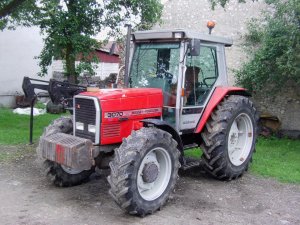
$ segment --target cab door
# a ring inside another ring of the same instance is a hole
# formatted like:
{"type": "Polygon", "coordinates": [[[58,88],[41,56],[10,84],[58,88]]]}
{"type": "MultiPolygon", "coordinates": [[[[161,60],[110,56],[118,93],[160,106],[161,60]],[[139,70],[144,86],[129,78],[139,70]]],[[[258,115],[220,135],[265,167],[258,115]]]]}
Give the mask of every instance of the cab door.
{"type": "Polygon", "coordinates": [[[220,67],[218,63],[220,57],[219,53],[221,52],[223,46],[216,45],[212,44],[204,44],[204,43],[200,45],[200,55],[196,56],[186,56],[185,65],[185,71],[183,75],[183,80],[182,87],[184,91],[184,96],[182,96],[180,116],[180,131],[183,133],[193,133],[197,125],[208,100],[218,82],[219,76],[220,67]]]}

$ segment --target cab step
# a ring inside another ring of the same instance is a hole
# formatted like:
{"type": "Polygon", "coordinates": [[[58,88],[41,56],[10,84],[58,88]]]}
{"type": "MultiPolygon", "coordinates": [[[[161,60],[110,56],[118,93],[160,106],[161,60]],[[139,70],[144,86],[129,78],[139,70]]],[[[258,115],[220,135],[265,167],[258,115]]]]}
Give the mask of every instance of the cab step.
{"type": "Polygon", "coordinates": [[[184,144],[183,149],[186,150],[196,148],[200,147],[199,146],[198,144],[194,143],[191,144],[185,145],[184,144]]]}
{"type": "Polygon", "coordinates": [[[185,164],[181,166],[182,171],[183,170],[187,170],[192,168],[197,167],[201,165],[201,160],[192,160],[188,159],[185,164]]]}

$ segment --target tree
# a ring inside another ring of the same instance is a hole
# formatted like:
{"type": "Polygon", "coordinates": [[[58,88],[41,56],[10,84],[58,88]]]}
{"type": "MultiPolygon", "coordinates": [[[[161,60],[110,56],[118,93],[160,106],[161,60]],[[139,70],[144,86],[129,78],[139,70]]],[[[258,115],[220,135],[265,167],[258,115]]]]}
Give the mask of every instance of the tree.
{"type": "Polygon", "coordinates": [[[24,2],[26,2],[26,0],[14,0],[10,1],[4,1],[0,2],[0,18],[6,17],[6,16],[10,14],[14,11],[21,7],[24,2]]]}
{"type": "MultiPolygon", "coordinates": [[[[27,0],[23,4],[28,3],[30,7],[35,9],[34,12],[28,12],[25,8],[22,12],[31,15],[28,19],[22,17],[23,20],[14,20],[14,16],[10,21],[19,23],[20,21],[29,25],[35,25],[39,27],[44,37],[44,46],[41,53],[38,57],[41,69],[40,76],[46,75],[48,66],[51,65],[53,58],[65,59],[65,64],[66,74],[70,81],[75,82],[78,74],[84,70],[91,72],[93,71],[92,63],[97,62],[97,58],[93,53],[95,48],[99,48],[99,44],[94,38],[102,29],[107,29],[110,36],[115,36],[119,34],[122,26],[126,23],[136,23],[136,25],[153,25],[160,19],[162,11],[162,6],[159,0],[146,0],[142,1],[134,0],[105,0],[101,1],[95,0],[47,0],[33,1],[34,5],[30,5],[31,0],[27,0]],[[79,58],[81,62],[77,67],[75,64],[75,60],[79,58]]],[[[12,1],[5,0],[7,3],[12,1]]]]}
{"type": "Polygon", "coordinates": [[[266,85],[268,85],[269,90],[274,92],[278,91],[288,83],[296,83],[300,84],[300,4],[299,0],[289,0],[285,1],[275,0],[268,0],[267,3],[271,5],[273,9],[272,12],[265,13],[264,18],[250,22],[248,28],[248,34],[244,37],[246,48],[249,54],[249,61],[244,64],[236,73],[237,83],[247,88],[251,91],[256,91],[260,90],[266,85]]]}
{"type": "Polygon", "coordinates": [[[7,27],[10,28],[15,28],[11,25],[14,23],[17,23],[21,25],[27,26],[31,25],[31,22],[36,11],[35,2],[34,0],[1,0],[0,3],[0,30],[2,30],[7,27]]]}

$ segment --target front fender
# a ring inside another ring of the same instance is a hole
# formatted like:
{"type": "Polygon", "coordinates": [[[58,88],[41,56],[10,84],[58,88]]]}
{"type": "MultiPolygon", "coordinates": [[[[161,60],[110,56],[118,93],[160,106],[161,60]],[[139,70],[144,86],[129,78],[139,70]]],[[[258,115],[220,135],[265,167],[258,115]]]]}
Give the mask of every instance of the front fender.
{"type": "Polygon", "coordinates": [[[151,126],[151,125],[163,130],[171,134],[174,140],[176,140],[178,144],[178,147],[181,153],[183,152],[183,144],[180,136],[176,129],[170,124],[165,121],[163,121],[159,119],[145,119],[140,121],[144,123],[144,126],[148,127],[151,126]]]}

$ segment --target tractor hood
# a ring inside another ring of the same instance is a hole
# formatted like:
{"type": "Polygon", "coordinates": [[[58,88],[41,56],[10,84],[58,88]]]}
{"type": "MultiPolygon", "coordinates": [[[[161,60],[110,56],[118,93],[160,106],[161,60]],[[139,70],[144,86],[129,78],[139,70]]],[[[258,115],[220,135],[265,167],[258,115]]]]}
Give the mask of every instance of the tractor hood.
{"type": "Polygon", "coordinates": [[[157,88],[127,88],[123,89],[101,89],[97,92],[83,92],[79,94],[82,95],[94,97],[96,97],[100,100],[116,99],[130,97],[128,98],[134,97],[138,97],[142,96],[153,95],[162,94],[162,90],[157,88]]]}
{"type": "Polygon", "coordinates": [[[100,105],[103,112],[112,112],[137,109],[145,109],[162,107],[163,103],[163,97],[162,90],[157,88],[127,88],[123,89],[101,89],[95,92],[84,92],[79,94],[81,95],[99,98],[100,105]]]}

